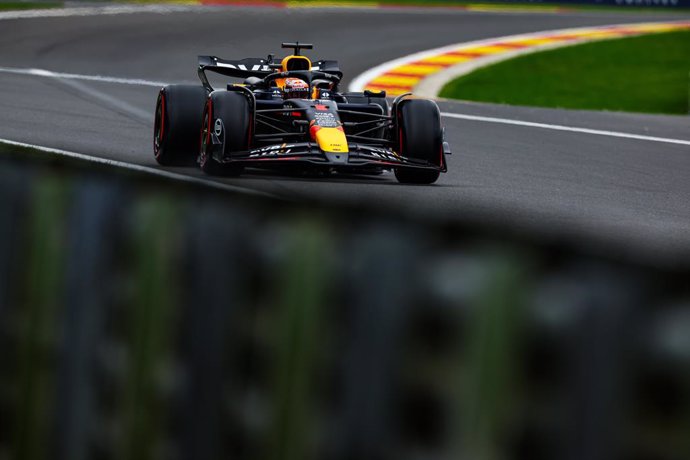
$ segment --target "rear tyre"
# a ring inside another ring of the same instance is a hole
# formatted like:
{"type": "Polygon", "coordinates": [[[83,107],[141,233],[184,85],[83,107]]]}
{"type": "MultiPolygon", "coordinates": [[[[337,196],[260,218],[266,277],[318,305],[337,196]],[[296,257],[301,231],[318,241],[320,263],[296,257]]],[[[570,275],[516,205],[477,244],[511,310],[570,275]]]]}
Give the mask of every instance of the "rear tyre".
{"type": "Polygon", "coordinates": [[[234,92],[217,91],[210,94],[204,109],[201,131],[199,162],[200,168],[206,173],[212,175],[239,175],[245,170],[243,166],[235,164],[225,164],[221,162],[224,158],[231,157],[234,152],[245,151],[249,150],[251,131],[251,107],[248,99],[240,93],[234,92]]]}
{"type": "Polygon", "coordinates": [[[443,137],[440,119],[440,113],[436,104],[430,100],[416,99],[408,99],[400,102],[396,108],[397,116],[399,151],[403,157],[416,160],[438,168],[438,170],[406,168],[396,168],[394,172],[397,180],[401,183],[414,184],[430,184],[436,182],[440,174],[440,170],[443,165],[443,137]]]}
{"type": "Polygon", "coordinates": [[[155,115],[153,147],[155,159],[159,164],[167,166],[181,166],[194,164],[198,147],[198,134],[201,127],[201,116],[207,94],[203,87],[194,85],[169,85],[160,90],[157,102],[155,115]]]}

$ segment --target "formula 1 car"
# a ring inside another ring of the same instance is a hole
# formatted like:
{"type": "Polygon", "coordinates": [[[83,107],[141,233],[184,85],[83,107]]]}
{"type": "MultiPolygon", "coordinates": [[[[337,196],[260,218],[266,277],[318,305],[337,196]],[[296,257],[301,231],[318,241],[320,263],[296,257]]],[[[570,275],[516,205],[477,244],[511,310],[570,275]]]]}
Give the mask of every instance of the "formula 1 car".
{"type": "Polygon", "coordinates": [[[336,61],[322,60],[314,62],[299,53],[303,49],[313,49],[313,44],[282,43],[294,53],[277,62],[271,54],[266,59],[250,58],[233,61],[211,56],[199,56],[198,75],[203,85],[169,85],[160,90],[155,114],[154,137],[154,155],[160,165],[186,165],[197,162],[203,171],[212,175],[239,175],[247,168],[347,173],[379,173],[392,169],[400,183],[427,184],[435,182],[441,173],[447,170],[445,155],[451,153],[441,125],[439,108],[433,101],[415,98],[410,93],[397,97],[390,106],[383,92],[341,93],[338,87],[342,74],[336,61]],[[227,84],[227,89],[215,90],[209,81],[206,71],[245,80],[238,84],[227,84]]]}

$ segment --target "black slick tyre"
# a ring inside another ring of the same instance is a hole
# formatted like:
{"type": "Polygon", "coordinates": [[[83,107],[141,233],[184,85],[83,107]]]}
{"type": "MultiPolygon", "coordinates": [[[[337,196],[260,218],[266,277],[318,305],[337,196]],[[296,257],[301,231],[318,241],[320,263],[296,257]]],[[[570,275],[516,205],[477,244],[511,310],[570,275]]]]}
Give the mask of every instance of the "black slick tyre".
{"type": "Polygon", "coordinates": [[[195,85],[169,85],[160,90],[155,111],[153,148],[155,159],[159,164],[167,166],[174,166],[193,165],[198,151],[199,132],[201,128],[201,117],[207,94],[203,87],[195,85]]]}
{"type": "Polygon", "coordinates": [[[419,161],[420,165],[427,165],[439,169],[405,168],[396,168],[394,172],[397,180],[401,183],[412,184],[430,184],[436,182],[440,174],[443,164],[443,136],[438,106],[430,100],[416,99],[408,99],[400,102],[396,108],[398,132],[399,151],[403,157],[419,161]]]}
{"type": "Polygon", "coordinates": [[[199,166],[206,173],[212,175],[240,175],[243,171],[243,166],[230,163],[220,163],[221,159],[232,158],[232,153],[249,150],[252,122],[251,118],[252,114],[250,101],[242,93],[227,91],[216,91],[209,95],[204,109],[200,141],[199,166]]]}

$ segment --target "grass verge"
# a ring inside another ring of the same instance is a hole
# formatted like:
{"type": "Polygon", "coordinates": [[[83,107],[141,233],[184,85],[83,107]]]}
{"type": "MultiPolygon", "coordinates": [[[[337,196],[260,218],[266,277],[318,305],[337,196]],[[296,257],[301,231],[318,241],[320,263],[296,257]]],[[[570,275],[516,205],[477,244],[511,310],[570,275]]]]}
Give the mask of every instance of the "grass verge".
{"type": "Polygon", "coordinates": [[[453,81],[446,85],[440,93],[441,97],[516,105],[671,114],[685,114],[689,113],[690,71],[690,30],[589,43],[531,54],[506,61],[481,69],[453,81]]]}
{"type": "Polygon", "coordinates": [[[56,8],[64,6],[64,2],[4,2],[0,1],[0,11],[24,10],[35,9],[41,9],[56,8]]]}

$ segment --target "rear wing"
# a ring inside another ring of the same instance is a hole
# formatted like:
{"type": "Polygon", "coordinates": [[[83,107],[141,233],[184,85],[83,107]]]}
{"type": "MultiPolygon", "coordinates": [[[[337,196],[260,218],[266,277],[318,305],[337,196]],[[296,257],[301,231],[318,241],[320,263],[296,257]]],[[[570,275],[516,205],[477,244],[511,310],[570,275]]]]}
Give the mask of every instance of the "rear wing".
{"type": "Polygon", "coordinates": [[[240,60],[227,60],[219,58],[215,56],[198,56],[198,75],[205,88],[210,91],[213,89],[209,82],[205,72],[210,71],[230,77],[245,79],[249,77],[255,77],[262,78],[276,71],[270,67],[270,63],[265,59],[257,58],[248,58],[240,60]]]}
{"type": "MultiPolygon", "coordinates": [[[[203,55],[198,57],[198,75],[204,87],[211,91],[213,89],[209,82],[205,72],[209,71],[230,77],[245,79],[251,77],[263,78],[272,73],[279,71],[275,66],[275,62],[260,58],[247,58],[240,60],[227,60],[219,58],[215,56],[207,56],[203,55]]],[[[317,70],[336,75],[341,79],[343,75],[338,66],[338,62],[331,60],[321,60],[312,63],[312,70],[317,70]]]]}

